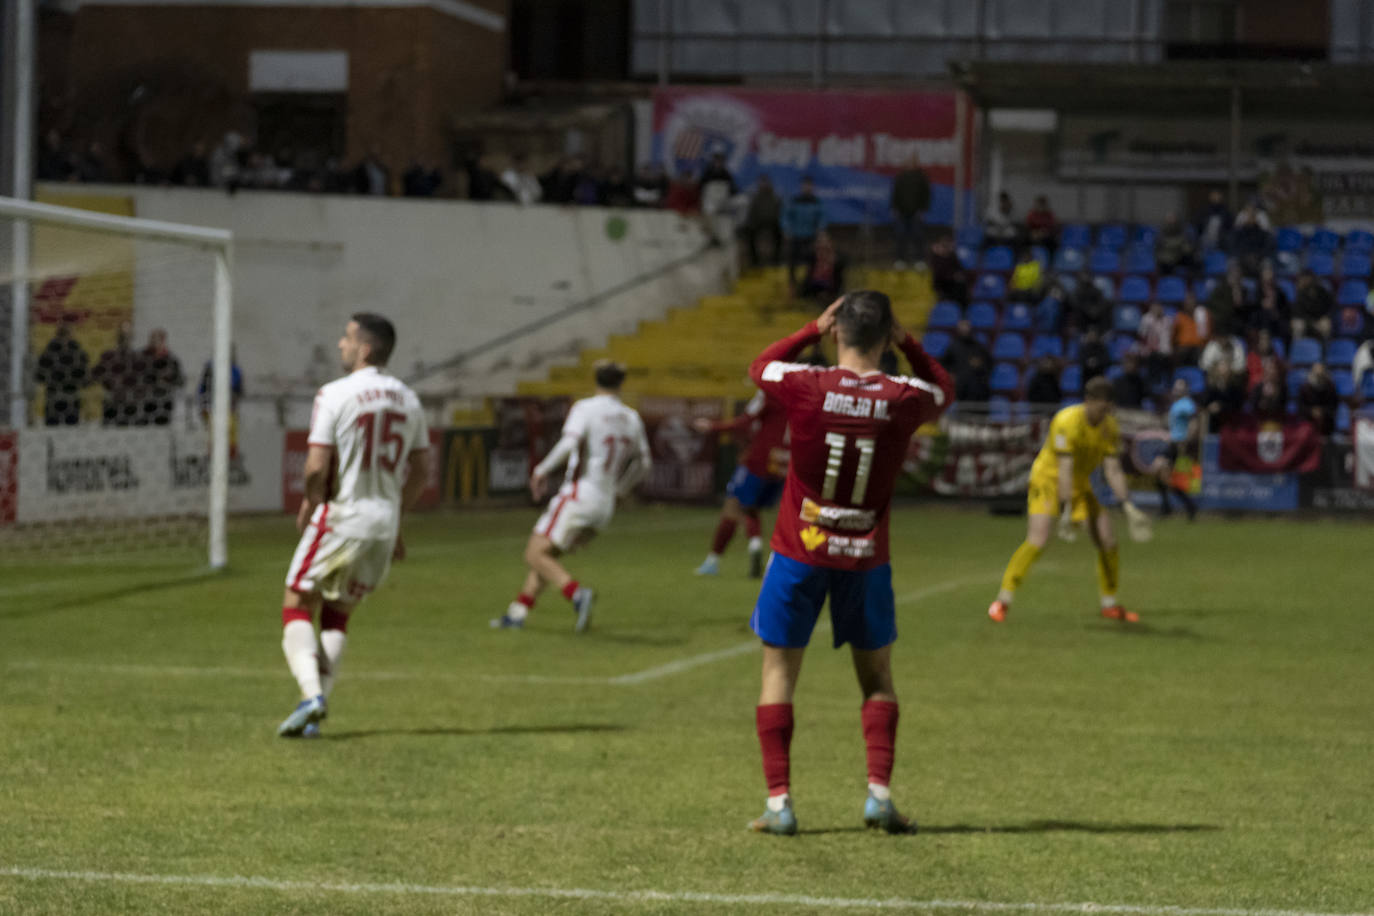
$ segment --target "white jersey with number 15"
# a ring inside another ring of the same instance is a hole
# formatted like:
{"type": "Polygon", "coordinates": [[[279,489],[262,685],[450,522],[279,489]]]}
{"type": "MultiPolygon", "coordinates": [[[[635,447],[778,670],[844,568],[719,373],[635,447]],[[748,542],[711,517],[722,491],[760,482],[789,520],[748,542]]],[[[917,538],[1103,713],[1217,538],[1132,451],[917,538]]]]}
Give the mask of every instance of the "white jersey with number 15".
{"type": "Polygon", "coordinates": [[[327,511],[326,526],[344,538],[394,538],[398,530],[402,487],[410,452],[429,448],[428,428],[417,395],[401,381],[374,367],[365,367],[322,387],[315,399],[308,444],[334,448],[337,462],[337,480],[331,482],[329,501],[316,510],[316,521],[327,511]]]}

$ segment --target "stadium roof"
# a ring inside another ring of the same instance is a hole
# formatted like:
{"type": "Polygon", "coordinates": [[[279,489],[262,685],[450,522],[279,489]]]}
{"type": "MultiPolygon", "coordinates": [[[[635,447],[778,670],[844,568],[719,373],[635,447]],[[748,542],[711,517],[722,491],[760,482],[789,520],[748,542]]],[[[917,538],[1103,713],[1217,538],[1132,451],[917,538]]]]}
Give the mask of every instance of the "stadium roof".
{"type": "Polygon", "coordinates": [[[1244,115],[1323,116],[1367,116],[1374,106],[1374,66],[1292,62],[1192,61],[1145,64],[1033,64],[958,60],[950,65],[952,77],[983,108],[1048,108],[1068,113],[1212,115],[1229,111],[1233,88],[1241,89],[1244,115]]]}

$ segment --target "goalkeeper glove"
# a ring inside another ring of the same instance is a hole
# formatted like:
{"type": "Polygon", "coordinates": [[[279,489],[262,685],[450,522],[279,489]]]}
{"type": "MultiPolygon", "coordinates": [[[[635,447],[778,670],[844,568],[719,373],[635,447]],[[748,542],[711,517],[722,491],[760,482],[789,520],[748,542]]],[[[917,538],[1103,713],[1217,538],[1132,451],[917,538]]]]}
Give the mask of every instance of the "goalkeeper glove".
{"type": "Polygon", "coordinates": [[[1146,514],[1131,502],[1123,502],[1123,509],[1127,517],[1129,534],[1132,540],[1138,542],[1145,542],[1150,540],[1153,534],[1151,521],[1146,514]]]}
{"type": "Polygon", "coordinates": [[[1077,535],[1072,516],[1072,504],[1069,503],[1064,506],[1058,521],[1057,532],[1060,539],[1066,542],[1072,542],[1076,540],[1077,535]]]}

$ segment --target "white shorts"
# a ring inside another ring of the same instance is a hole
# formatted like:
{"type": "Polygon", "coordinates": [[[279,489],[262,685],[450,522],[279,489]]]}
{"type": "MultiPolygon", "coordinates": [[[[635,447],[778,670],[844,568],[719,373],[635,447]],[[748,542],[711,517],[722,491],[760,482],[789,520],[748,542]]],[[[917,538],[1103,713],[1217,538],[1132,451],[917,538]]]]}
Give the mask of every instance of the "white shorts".
{"type": "Polygon", "coordinates": [[[534,533],[545,536],[564,553],[571,552],[606,527],[613,515],[615,502],[597,494],[577,493],[577,487],[564,487],[553,499],[534,527],[534,533]]]}
{"type": "Polygon", "coordinates": [[[355,604],[380,585],[389,572],[395,539],[364,539],[344,537],[330,529],[313,522],[303,534],[293,557],[286,579],[287,587],[300,593],[318,593],[328,602],[355,604]]]}

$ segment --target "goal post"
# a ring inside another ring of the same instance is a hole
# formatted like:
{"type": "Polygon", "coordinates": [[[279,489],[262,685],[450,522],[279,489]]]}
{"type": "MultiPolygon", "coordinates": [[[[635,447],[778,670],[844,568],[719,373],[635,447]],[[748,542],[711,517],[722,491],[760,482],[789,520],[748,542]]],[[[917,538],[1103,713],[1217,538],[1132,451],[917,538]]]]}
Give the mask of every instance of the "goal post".
{"type": "Polygon", "coordinates": [[[227,565],[227,517],[231,452],[232,233],[222,229],[185,225],[0,197],[0,306],[9,313],[0,324],[0,360],[8,367],[4,381],[8,409],[0,418],[0,542],[6,552],[50,548],[55,540],[95,553],[140,544],[185,545],[203,524],[210,567],[227,565]],[[141,351],[134,343],[145,336],[150,343],[141,351]]]}

